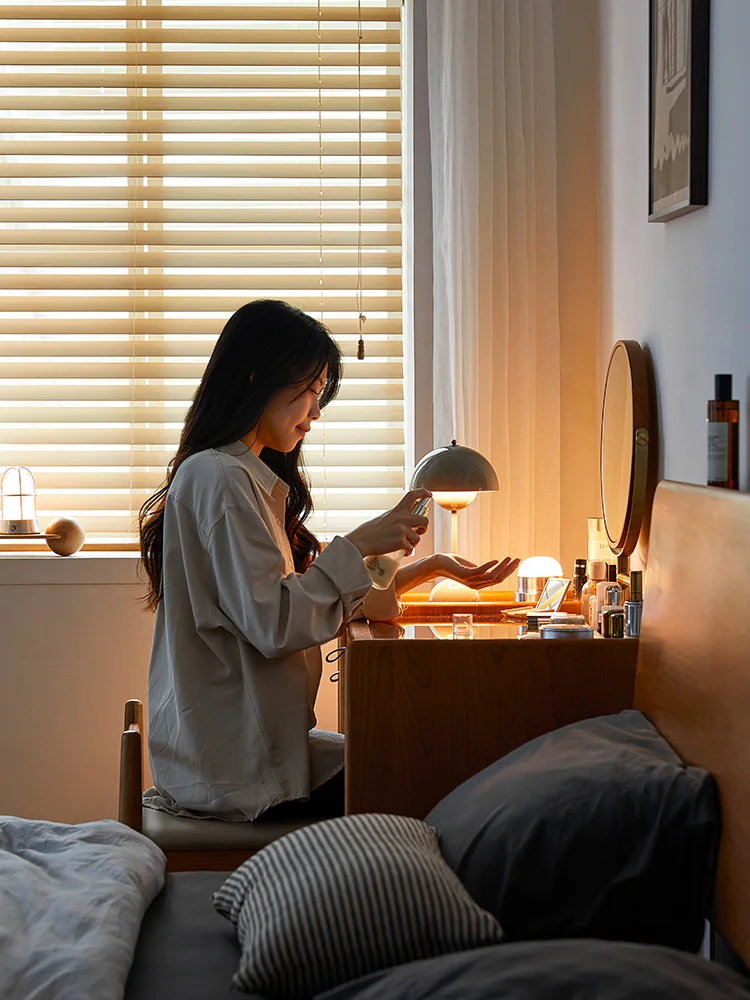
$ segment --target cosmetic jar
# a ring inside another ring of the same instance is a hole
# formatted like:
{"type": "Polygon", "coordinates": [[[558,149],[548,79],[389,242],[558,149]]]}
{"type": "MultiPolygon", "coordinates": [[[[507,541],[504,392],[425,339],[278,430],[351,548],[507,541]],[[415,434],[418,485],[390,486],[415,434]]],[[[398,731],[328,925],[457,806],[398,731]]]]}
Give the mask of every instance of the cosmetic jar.
{"type": "Polygon", "coordinates": [[[551,623],[540,626],[539,632],[542,639],[564,639],[568,640],[593,639],[593,629],[589,626],[583,623],[570,624],[568,623],[551,623]]]}
{"type": "Polygon", "coordinates": [[[550,624],[572,624],[581,625],[586,623],[583,615],[579,614],[560,612],[558,612],[553,614],[550,620],[550,624]]]}

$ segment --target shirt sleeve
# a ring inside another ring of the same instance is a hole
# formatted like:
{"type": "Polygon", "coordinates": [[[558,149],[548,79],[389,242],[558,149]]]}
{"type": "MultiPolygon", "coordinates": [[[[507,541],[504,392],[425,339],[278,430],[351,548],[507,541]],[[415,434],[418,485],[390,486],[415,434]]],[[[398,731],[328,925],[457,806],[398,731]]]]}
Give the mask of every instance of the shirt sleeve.
{"type": "Polygon", "coordinates": [[[208,534],[207,546],[216,582],[220,612],[230,619],[245,639],[267,658],[276,658],[327,642],[336,635],[344,621],[353,615],[371,588],[371,579],[357,548],[346,538],[336,536],[304,574],[286,573],[283,556],[258,512],[251,508],[229,507],[217,520],[208,534]]]}

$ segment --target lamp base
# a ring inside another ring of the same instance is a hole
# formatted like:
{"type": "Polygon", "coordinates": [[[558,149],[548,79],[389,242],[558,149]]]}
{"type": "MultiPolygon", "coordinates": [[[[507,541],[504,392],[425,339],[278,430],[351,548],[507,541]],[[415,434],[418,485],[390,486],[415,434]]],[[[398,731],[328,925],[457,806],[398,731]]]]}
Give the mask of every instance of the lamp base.
{"type": "Polygon", "coordinates": [[[466,603],[470,602],[474,603],[482,601],[480,595],[476,590],[472,589],[457,581],[446,579],[435,584],[430,593],[429,598],[429,602],[456,603],[466,603]]]}
{"type": "Polygon", "coordinates": [[[39,526],[37,521],[34,517],[33,519],[24,519],[14,520],[0,519],[0,534],[19,535],[39,534],[39,526]]]}

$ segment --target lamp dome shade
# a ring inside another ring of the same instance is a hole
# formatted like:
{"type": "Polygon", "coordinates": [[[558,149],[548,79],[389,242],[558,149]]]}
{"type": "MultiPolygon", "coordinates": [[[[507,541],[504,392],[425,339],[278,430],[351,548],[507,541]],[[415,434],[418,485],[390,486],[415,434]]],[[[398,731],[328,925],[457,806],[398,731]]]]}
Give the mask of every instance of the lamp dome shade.
{"type": "Polygon", "coordinates": [[[490,462],[478,452],[470,448],[458,445],[454,439],[450,445],[441,447],[429,453],[420,460],[415,469],[411,481],[411,489],[424,488],[434,492],[464,492],[497,491],[499,487],[497,476],[490,462]]]}

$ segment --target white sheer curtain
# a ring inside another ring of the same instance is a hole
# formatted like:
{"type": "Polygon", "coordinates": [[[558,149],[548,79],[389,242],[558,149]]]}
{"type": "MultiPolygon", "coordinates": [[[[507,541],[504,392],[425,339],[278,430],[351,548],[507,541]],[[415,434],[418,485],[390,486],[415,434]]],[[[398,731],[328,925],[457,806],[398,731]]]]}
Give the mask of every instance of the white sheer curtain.
{"type": "MultiPolygon", "coordinates": [[[[429,97],[432,168],[434,250],[434,438],[436,446],[455,440],[486,455],[498,473],[500,492],[480,495],[472,506],[459,514],[459,552],[476,560],[506,555],[560,554],[561,378],[558,294],[557,177],[554,51],[551,0],[427,0],[429,97]]],[[[449,550],[449,516],[435,515],[436,549],[449,550]]]]}

